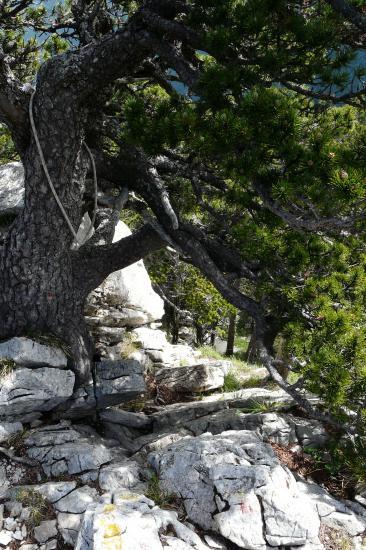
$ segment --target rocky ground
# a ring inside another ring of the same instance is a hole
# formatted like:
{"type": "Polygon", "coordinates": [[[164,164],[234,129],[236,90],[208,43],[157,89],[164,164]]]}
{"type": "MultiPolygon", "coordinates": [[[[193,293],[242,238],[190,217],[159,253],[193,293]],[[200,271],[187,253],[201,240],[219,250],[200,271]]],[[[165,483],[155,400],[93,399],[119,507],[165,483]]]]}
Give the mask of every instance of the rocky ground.
{"type": "Polygon", "coordinates": [[[162,302],[153,291],[143,264],[139,263],[111,276],[90,298],[86,314],[97,343],[99,359],[89,383],[74,391],[74,373],[69,369],[68,350],[50,337],[15,338],[0,345],[0,548],[29,550],[76,549],[81,550],[230,549],[263,550],[267,549],[302,548],[307,550],[363,548],[366,525],[366,502],[361,495],[336,497],[315,481],[306,448],[324,446],[329,436],[325,427],[300,415],[284,392],[265,384],[266,372],[255,367],[239,374],[243,380],[257,380],[257,386],[232,392],[224,391],[226,378],[238,368],[230,361],[204,358],[187,344],[171,345],[157,323],[163,313],[162,302]],[[136,297],[136,280],[140,281],[136,297]]]}

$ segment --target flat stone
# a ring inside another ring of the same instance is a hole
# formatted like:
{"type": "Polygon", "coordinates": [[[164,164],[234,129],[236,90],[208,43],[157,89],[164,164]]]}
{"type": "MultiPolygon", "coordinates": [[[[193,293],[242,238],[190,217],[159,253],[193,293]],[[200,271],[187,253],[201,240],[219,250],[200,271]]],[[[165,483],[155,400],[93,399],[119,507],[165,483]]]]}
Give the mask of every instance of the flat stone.
{"type": "Polygon", "coordinates": [[[211,390],[219,388],[223,386],[225,373],[223,367],[209,364],[198,364],[193,366],[165,367],[158,370],[155,374],[155,378],[158,385],[163,385],[168,387],[172,390],[192,392],[196,393],[198,392],[211,390]]]}
{"type": "Polygon", "coordinates": [[[140,327],[135,329],[131,333],[134,339],[142,348],[150,350],[162,350],[170,345],[166,337],[165,331],[151,329],[147,327],[140,327]]]}
{"type": "Polygon", "coordinates": [[[126,460],[114,463],[104,466],[100,469],[99,478],[98,480],[100,488],[104,491],[112,493],[129,490],[133,490],[135,492],[143,492],[146,488],[146,484],[141,482],[141,469],[135,461],[127,459],[126,460]]]}
{"type": "Polygon", "coordinates": [[[152,423],[151,419],[143,413],[136,413],[120,410],[122,409],[107,409],[100,412],[99,416],[102,420],[132,428],[140,429],[149,428],[152,423]]]}
{"type": "Polygon", "coordinates": [[[57,511],[75,514],[79,514],[84,513],[89,504],[90,504],[98,498],[97,490],[88,486],[85,486],[74,490],[70,493],[61,499],[56,502],[54,506],[57,511]]]}
{"type": "Polygon", "coordinates": [[[0,545],[6,548],[7,548],[10,543],[12,540],[12,535],[7,531],[3,530],[1,531],[0,532],[0,545]]]}
{"type": "Polygon", "coordinates": [[[43,344],[25,337],[15,337],[7,341],[0,343],[0,358],[13,360],[17,365],[27,367],[35,367],[44,366],[58,368],[67,368],[67,358],[65,354],[61,349],[51,346],[43,344]]]}
{"type": "Polygon", "coordinates": [[[64,370],[43,367],[37,369],[19,368],[12,371],[3,378],[0,390],[0,417],[6,418],[31,412],[35,410],[42,411],[48,411],[54,408],[61,402],[66,400],[72,395],[75,380],[75,376],[73,372],[69,370],[64,370]]]}
{"type": "Polygon", "coordinates": [[[177,427],[183,427],[186,423],[218,411],[229,408],[227,404],[224,400],[217,398],[211,402],[199,401],[175,404],[166,406],[158,412],[151,415],[153,422],[153,430],[156,432],[171,431],[174,426],[175,432],[177,427]]]}
{"type": "Polygon", "coordinates": [[[76,488],[76,481],[70,481],[68,482],[50,482],[34,487],[34,491],[35,489],[51,503],[54,504],[67,495],[76,488]]]}
{"type": "Polygon", "coordinates": [[[47,476],[58,476],[64,474],[76,474],[91,470],[97,470],[103,464],[110,461],[112,457],[110,449],[106,448],[101,442],[100,438],[83,438],[80,433],[64,424],[60,424],[39,429],[33,432],[31,436],[25,440],[28,456],[37,460],[41,463],[43,469],[47,476]]]}
{"type": "Polygon", "coordinates": [[[89,550],[103,548],[107,539],[110,548],[130,548],[136,550],[142,550],[146,547],[150,550],[162,550],[167,538],[163,533],[165,531],[174,532],[177,536],[172,538],[173,547],[177,550],[186,549],[209,550],[196,533],[177,519],[177,513],[161,509],[153,504],[154,502],[142,495],[130,492],[120,493],[114,500],[114,503],[105,503],[93,504],[86,510],[81,528],[75,546],[75,550],[89,550]]]}
{"type": "Polygon", "coordinates": [[[46,521],[42,521],[39,526],[34,528],[34,536],[38,543],[42,544],[47,542],[48,540],[57,536],[56,520],[48,520],[46,521]]]}

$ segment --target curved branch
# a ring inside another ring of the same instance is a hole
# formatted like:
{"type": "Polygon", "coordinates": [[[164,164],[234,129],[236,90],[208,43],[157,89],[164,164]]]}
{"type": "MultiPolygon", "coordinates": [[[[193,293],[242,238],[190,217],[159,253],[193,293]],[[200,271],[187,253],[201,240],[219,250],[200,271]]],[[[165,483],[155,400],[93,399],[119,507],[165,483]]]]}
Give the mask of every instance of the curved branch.
{"type": "Polygon", "coordinates": [[[356,91],[350,92],[343,94],[337,96],[333,94],[329,94],[315,91],[311,89],[304,88],[303,86],[286,81],[282,81],[281,84],[287,88],[300,94],[310,98],[333,102],[336,103],[353,103],[352,100],[354,99],[361,98],[366,95],[366,88],[364,87],[356,91]]]}
{"type": "Polygon", "coordinates": [[[90,246],[86,245],[73,254],[73,268],[78,286],[85,295],[102,283],[109,274],[115,271],[125,268],[166,245],[164,241],[151,225],[147,224],[134,233],[114,243],[100,246],[90,246]]]}
{"type": "Polygon", "coordinates": [[[326,3],[331,6],[334,11],[345,18],[349,22],[358,27],[361,31],[366,32],[366,19],[356,8],[352,6],[345,0],[325,0],[326,3]]]}
{"type": "Polygon", "coordinates": [[[308,212],[302,212],[300,216],[282,208],[276,200],[272,198],[267,189],[257,180],[252,182],[253,188],[257,194],[262,200],[265,207],[293,228],[302,231],[307,231],[311,232],[322,231],[338,232],[347,230],[350,231],[354,229],[356,223],[366,219],[366,212],[354,216],[317,218],[314,216],[310,217],[308,212]]]}

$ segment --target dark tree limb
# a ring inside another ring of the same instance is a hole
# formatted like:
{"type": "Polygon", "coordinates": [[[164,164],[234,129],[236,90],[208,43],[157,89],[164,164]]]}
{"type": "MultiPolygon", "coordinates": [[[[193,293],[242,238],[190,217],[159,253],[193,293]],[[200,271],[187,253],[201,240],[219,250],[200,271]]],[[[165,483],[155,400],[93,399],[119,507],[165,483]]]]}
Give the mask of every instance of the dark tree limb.
{"type": "Polygon", "coordinates": [[[362,87],[361,89],[338,95],[322,92],[307,88],[305,88],[301,85],[286,81],[282,81],[281,84],[287,88],[300,94],[310,98],[322,100],[339,104],[340,103],[354,103],[353,99],[362,98],[366,95],[366,88],[362,87]]]}
{"type": "Polygon", "coordinates": [[[340,15],[349,22],[354,25],[363,32],[366,32],[366,17],[361,14],[359,10],[352,6],[345,0],[325,0],[326,3],[331,6],[334,11],[340,15]]]}
{"type": "Polygon", "coordinates": [[[331,232],[350,231],[354,230],[356,223],[366,219],[366,212],[362,212],[356,215],[340,217],[318,217],[309,215],[309,211],[305,212],[295,213],[285,209],[273,198],[268,190],[258,180],[252,182],[253,189],[262,200],[266,208],[281,219],[291,227],[298,230],[303,231],[315,232],[319,231],[324,232],[331,232]]]}
{"type": "Polygon", "coordinates": [[[147,224],[131,235],[126,237],[115,243],[106,245],[96,246],[85,246],[75,253],[73,259],[73,265],[75,277],[79,277],[79,286],[82,292],[86,295],[99,285],[110,273],[126,267],[138,261],[149,254],[161,248],[166,244],[158,234],[153,227],[147,224]]]}

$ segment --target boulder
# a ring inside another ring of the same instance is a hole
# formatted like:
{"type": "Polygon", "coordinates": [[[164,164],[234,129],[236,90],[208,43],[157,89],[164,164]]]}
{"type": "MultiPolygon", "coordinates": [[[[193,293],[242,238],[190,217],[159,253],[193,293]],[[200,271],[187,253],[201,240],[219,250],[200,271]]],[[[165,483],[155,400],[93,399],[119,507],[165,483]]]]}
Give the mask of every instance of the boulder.
{"type": "Polygon", "coordinates": [[[2,378],[0,389],[0,418],[7,418],[36,411],[50,411],[72,396],[75,379],[75,374],[69,370],[62,370],[54,368],[43,367],[38,369],[18,368],[11,371],[2,378]]]}
{"type": "MultiPolygon", "coordinates": [[[[128,267],[110,274],[102,284],[88,297],[87,316],[98,317],[100,325],[109,326],[128,326],[133,327],[149,323],[162,318],[164,314],[164,303],[157,293],[153,290],[149,276],[142,260],[128,267]],[[119,313],[118,322],[115,313],[119,313]],[[110,308],[116,309],[114,313],[110,308]]],[[[125,237],[131,235],[131,230],[120,220],[116,227],[113,242],[116,242],[125,237]]]]}
{"type": "Polygon", "coordinates": [[[190,366],[168,367],[164,367],[155,372],[155,378],[158,385],[164,385],[168,387],[172,390],[192,392],[194,393],[216,389],[222,387],[224,383],[224,370],[219,364],[218,366],[208,363],[190,366]]]}
{"type": "Polygon", "coordinates": [[[7,215],[16,215],[21,211],[24,205],[24,171],[22,163],[18,162],[12,162],[1,166],[0,167],[0,217],[7,215]]]}
{"type": "Polygon", "coordinates": [[[142,495],[131,492],[120,492],[107,502],[107,495],[104,502],[94,503],[86,510],[81,528],[75,546],[75,550],[98,550],[103,548],[143,550],[164,550],[166,539],[171,540],[167,547],[178,549],[210,550],[209,548],[193,530],[179,521],[176,512],[163,510],[154,505],[153,501],[142,495]],[[174,534],[168,537],[163,534],[167,532],[174,534]]]}
{"type": "Polygon", "coordinates": [[[86,471],[94,470],[98,470],[101,465],[109,462],[112,458],[111,452],[103,443],[100,438],[84,437],[67,423],[59,423],[61,424],[42,427],[32,431],[29,437],[26,438],[24,442],[27,448],[27,455],[31,458],[38,460],[41,464],[46,475],[56,477],[65,474],[79,474],[86,471]]]}
{"type": "Polygon", "coordinates": [[[15,337],[7,341],[0,343],[0,359],[6,359],[14,361],[17,365],[27,367],[37,367],[44,366],[58,368],[67,368],[67,357],[63,351],[56,347],[43,344],[25,337],[15,337]]]}
{"type": "Polygon", "coordinates": [[[136,361],[132,359],[117,361],[104,361],[97,363],[95,379],[95,395],[98,408],[104,408],[110,406],[119,404],[136,398],[146,391],[146,387],[143,375],[143,370],[140,364],[136,361]]]}
{"type": "Polygon", "coordinates": [[[217,532],[241,548],[252,550],[264,550],[269,546],[304,546],[308,544],[320,545],[318,535],[320,524],[319,516],[310,499],[298,491],[296,482],[290,471],[281,466],[269,445],[263,443],[253,432],[243,431],[230,431],[214,436],[208,433],[201,436],[181,440],[158,452],[150,454],[148,459],[159,477],[161,489],[182,498],[188,518],[203,529],[217,532]]]}
{"type": "Polygon", "coordinates": [[[142,429],[150,427],[152,423],[151,419],[146,415],[142,413],[137,413],[126,411],[119,409],[115,409],[111,408],[100,412],[99,416],[101,420],[117,424],[131,428],[142,429]]]}
{"type": "Polygon", "coordinates": [[[77,418],[94,414],[96,409],[101,409],[135,399],[146,391],[145,381],[143,375],[143,368],[139,362],[133,359],[115,361],[103,361],[96,363],[94,378],[88,385],[78,388],[68,400],[59,405],[53,414],[54,419],[65,418],[77,418]]]}
{"type": "Polygon", "coordinates": [[[170,345],[166,337],[166,333],[160,330],[154,329],[147,327],[140,327],[133,330],[131,334],[134,341],[139,344],[140,347],[149,350],[155,350],[160,351],[170,347],[170,345]]]}

